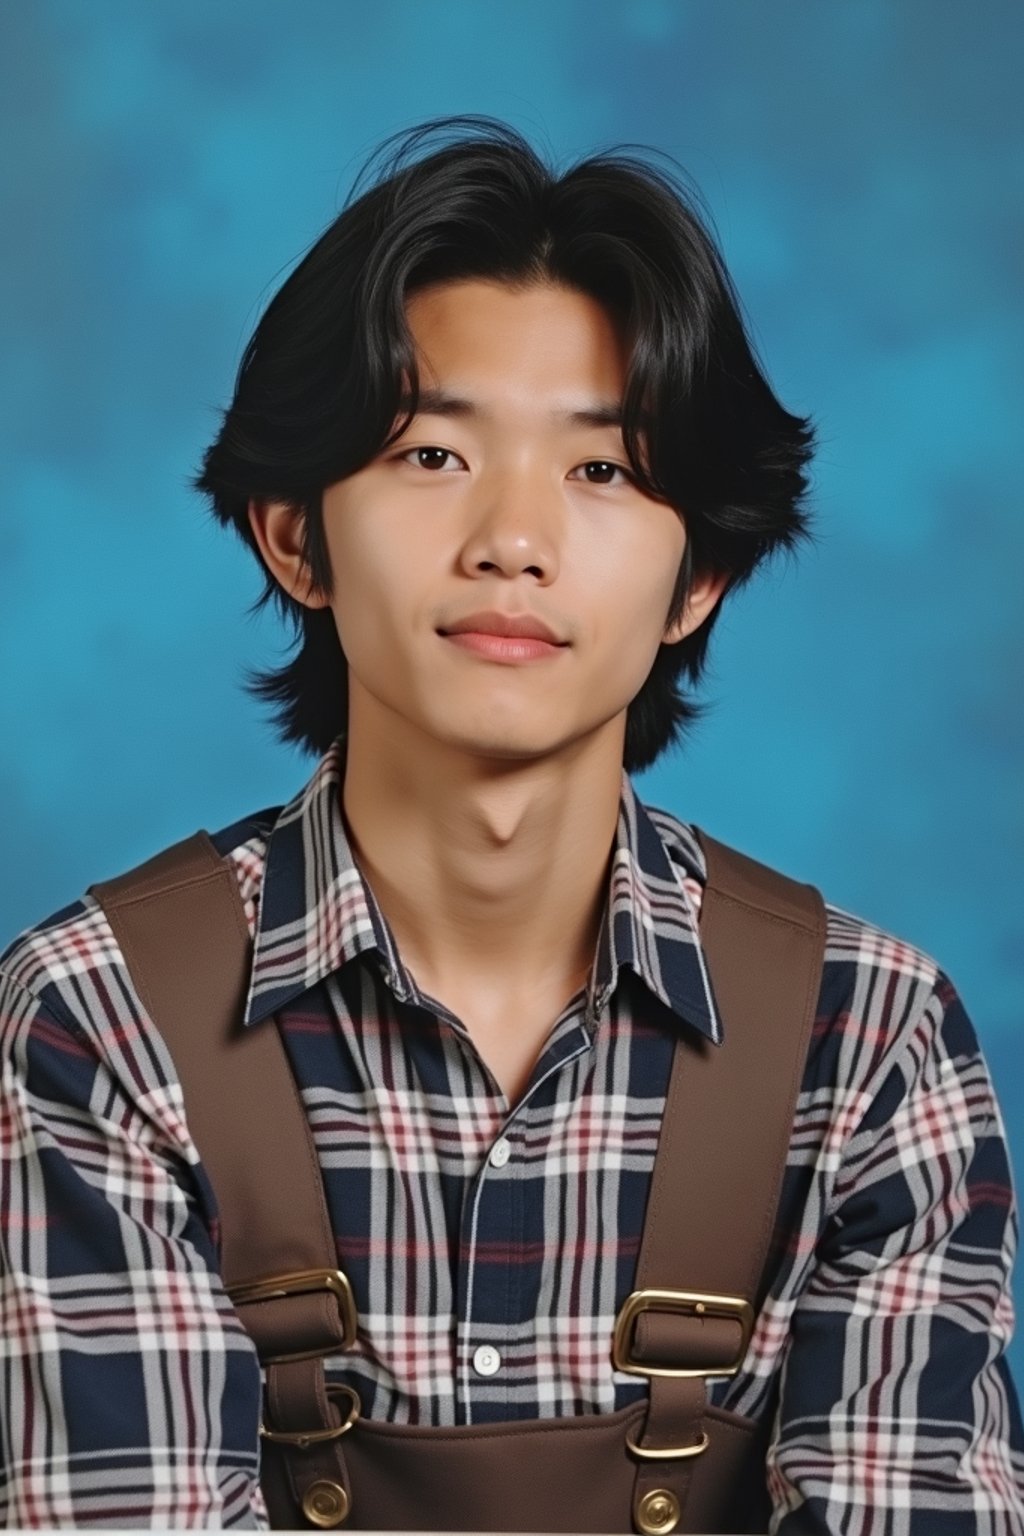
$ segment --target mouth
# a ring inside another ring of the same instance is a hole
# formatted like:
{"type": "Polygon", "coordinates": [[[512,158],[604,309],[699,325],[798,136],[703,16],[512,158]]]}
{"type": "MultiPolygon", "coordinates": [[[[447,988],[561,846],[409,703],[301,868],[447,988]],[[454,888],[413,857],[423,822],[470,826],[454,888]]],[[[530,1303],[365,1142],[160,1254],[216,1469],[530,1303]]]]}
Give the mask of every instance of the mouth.
{"type": "Polygon", "coordinates": [[[491,661],[516,664],[551,659],[569,647],[540,615],[530,611],[513,614],[497,609],[476,611],[454,620],[444,628],[437,631],[439,635],[464,652],[491,661]]]}
{"type": "Polygon", "coordinates": [[[552,659],[568,648],[566,644],[553,642],[533,636],[496,634],[491,632],[471,630],[439,631],[440,636],[464,652],[492,661],[517,664],[552,659]]]}

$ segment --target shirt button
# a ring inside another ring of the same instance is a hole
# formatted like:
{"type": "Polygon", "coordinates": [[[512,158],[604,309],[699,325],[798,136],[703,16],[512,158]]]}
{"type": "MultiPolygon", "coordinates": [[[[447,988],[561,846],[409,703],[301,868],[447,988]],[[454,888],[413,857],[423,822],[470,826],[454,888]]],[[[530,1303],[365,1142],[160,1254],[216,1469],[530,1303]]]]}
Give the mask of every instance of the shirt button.
{"type": "Polygon", "coordinates": [[[477,1348],[473,1357],[474,1368],[479,1375],[486,1377],[493,1376],[499,1369],[501,1365],[501,1358],[499,1352],[493,1347],[486,1344],[477,1348]]]}
{"type": "Polygon", "coordinates": [[[490,1153],[489,1160],[492,1167],[499,1169],[504,1167],[508,1162],[511,1156],[512,1150],[510,1142],[504,1137],[497,1141],[490,1153]]]}

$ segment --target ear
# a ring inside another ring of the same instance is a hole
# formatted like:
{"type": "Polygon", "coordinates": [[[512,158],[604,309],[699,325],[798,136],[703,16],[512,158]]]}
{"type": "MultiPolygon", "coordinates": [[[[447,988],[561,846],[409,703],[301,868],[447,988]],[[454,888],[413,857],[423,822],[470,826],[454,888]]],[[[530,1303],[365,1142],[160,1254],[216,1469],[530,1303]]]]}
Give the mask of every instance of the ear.
{"type": "Polygon", "coordinates": [[[303,556],[304,514],[301,508],[286,502],[249,500],[248,516],[254,537],[266,567],[282,589],[297,601],[310,608],[323,608],[329,604],[328,596],[314,587],[308,565],[303,556]]]}
{"type": "Polygon", "coordinates": [[[667,644],[677,643],[699,628],[711,613],[723,595],[729,583],[728,573],[709,569],[694,576],[683,611],[677,620],[665,630],[662,643],[667,644]]]}

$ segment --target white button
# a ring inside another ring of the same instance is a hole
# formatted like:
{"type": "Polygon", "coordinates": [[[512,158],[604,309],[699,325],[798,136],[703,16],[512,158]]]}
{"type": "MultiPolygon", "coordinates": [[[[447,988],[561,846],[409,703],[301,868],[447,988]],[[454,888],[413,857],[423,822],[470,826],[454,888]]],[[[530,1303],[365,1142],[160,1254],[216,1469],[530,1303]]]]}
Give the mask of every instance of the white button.
{"type": "Polygon", "coordinates": [[[487,1377],[492,1376],[498,1371],[501,1365],[501,1357],[497,1350],[491,1346],[484,1345],[477,1348],[473,1358],[474,1368],[479,1375],[487,1377]]]}
{"type": "Polygon", "coordinates": [[[492,1148],[489,1158],[490,1164],[495,1168],[503,1168],[508,1162],[511,1156],[512,1150],[510,1142],[505,1138],[500,1138],[492,1148]]]}

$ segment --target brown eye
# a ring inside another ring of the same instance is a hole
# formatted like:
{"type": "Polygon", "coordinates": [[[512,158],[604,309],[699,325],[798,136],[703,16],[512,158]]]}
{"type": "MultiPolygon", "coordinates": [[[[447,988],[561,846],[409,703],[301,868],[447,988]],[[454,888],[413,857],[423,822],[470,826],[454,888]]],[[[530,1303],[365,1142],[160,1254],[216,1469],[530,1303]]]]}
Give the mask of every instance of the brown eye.
{"type": "Polygon", "coordinates": [[[598,460],[588,461],[579,467],[585,480],[590,484],[597,485],[610,485],[628,482],[629,477],[621,466],[609,461],[598,460]],[[616,476],[621,477],[617,481],[616,476]]]}
{"type": "Polygon", "coordinates": [[[397,455],[397,460],[410,466],[433,472],[449,473],[467,470],[466,462],[455,452],[436,445],[427,445],[407,448],[397,455]]]}
{"type": "Polygon", "coordinates": [[[414,450],[419,467],[430,470],[439,470],[448,467],[447,461],[454,457],[449,451],[442,448],[427,446],[414,450]]]}

